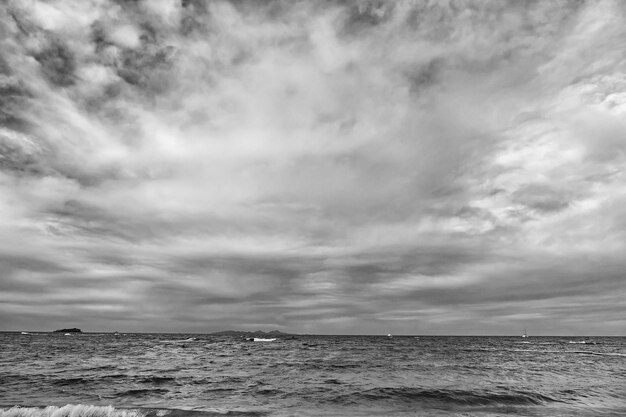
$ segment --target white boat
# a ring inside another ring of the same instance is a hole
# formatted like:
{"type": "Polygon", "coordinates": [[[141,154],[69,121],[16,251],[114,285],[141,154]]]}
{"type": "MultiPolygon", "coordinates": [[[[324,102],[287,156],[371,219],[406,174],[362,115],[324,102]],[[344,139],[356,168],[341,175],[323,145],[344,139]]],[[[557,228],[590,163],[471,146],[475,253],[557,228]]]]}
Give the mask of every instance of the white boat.
{"type": "Polygon", "coordinates": [[[23,331],[20,333],[23,335],[28,335],[31,333],[23,331]]]}
{"type": "Polygon", "coordinates": [[[274,341],[277,339],[275,338],[256,338],[256,337],[252,339],[254,340],[252,341],[257,342],[269,342],[274,341]]]}
{"type": "Polygon", "coordinates": [[[527,332],[525,327],[524,329],[524,333],[522,334],[522,338],[526,338],[528,337],[527,332]]]}

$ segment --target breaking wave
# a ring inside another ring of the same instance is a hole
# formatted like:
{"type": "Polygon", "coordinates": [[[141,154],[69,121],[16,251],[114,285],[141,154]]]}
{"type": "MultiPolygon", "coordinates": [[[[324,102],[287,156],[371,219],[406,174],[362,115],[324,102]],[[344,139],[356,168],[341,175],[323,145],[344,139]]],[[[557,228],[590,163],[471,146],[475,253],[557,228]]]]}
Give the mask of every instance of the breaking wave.
{"type": "Polygon", "coordinates": [[[61,407],[56,406],[40,407],[20,407],[18,406],[6,409],[0,408],[0,417],[214,417],[225,416],[256,417],[265,416],[267,413],[263,411],[238,411],[234,410],[221,412],[219,411],[205,411],[173,409],[133,408],[126,409],[122,408],[116,408],[112,406],[102,406],[78,404],[72,405],[69,404],[61,407]]]}

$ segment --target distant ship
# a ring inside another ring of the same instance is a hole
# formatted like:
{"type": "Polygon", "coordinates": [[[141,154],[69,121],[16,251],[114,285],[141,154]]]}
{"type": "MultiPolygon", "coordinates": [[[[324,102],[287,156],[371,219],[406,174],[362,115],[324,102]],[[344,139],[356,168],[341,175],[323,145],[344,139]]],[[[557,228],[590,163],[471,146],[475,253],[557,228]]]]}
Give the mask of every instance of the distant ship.
{"type": "Polygon", "coordinates": [[[524,331],[522,335],[522,338],[526,338],[528,337],[527,332],[525,327],[524,330],[524,331]]]}

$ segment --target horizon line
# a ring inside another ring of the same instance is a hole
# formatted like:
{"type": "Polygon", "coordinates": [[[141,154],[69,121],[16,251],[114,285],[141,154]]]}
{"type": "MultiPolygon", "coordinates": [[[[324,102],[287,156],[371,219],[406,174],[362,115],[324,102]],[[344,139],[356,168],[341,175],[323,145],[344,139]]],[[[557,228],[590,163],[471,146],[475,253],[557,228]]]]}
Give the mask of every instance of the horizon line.
{"type": "MultiPolygon", "coordinates": [[[[279,331],[279,333],[273,333],[274,335],[295,336],[329,336],[352,337],[453,337],[515,337],[524,338],[520,335],[514,334],[495,334],[491,335],[487,334],[377,334],[336,334],[314,333],[288,333],[279,331]]],[[[219,334],[228,332],[237,333],[258,333],[271,334],[273,331],[268,331],[222,330],[208,333],[188,332],[150,332],[132,331],[128,332],[124,331],[81,331],[79,332],[67,332],[74,334],[106,334],[139,335],[143,334],[148,335],[154,335],[158,334],[169,335],[194,335],[217,336],[230,336],[227,334],[219,334]]],[[[538,334],[534,335],[529,335],[525,338],[538,337],[626,337],[626,334],[619,335],[615,334],[598,335],[580,334],[538,334]]],[[[23,332],[31,334],[47,334],[64,333],[59,331],[39,330],[0,330],[0,333],[15,333],[19,334],[23,332]]]]}

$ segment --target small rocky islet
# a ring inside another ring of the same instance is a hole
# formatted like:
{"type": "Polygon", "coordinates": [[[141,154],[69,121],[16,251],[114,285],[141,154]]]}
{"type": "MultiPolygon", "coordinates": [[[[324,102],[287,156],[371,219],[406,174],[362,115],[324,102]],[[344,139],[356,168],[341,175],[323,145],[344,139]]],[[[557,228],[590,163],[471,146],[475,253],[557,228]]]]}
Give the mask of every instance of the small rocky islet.
{"type": "Polygon", "coordinates": [[[82,333],[81,329],[77,328],[69,328],[67,329],[62,329],[54,330],[53,333],[82,333]]]}

